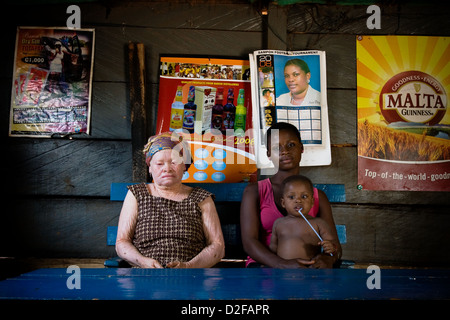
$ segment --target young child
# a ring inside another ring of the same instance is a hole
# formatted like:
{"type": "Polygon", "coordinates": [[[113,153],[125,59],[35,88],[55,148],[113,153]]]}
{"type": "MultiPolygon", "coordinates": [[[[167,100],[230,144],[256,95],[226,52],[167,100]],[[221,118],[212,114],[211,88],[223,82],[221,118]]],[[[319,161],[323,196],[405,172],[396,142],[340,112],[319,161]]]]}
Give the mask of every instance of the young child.
{"type": "Polygon", "coordinates": [[[308,215],[310,210],[313,205],[313,187],[312,183],[307,177],[300,175],[296,175],[286,178],[283,182],[283,195],[280,202],[287,212],[287,216],[277,219],[274,223],[271,238],[270,249],[280,257],[284,259],[296,259],[298,258],[310,260],[321,252],[320,245],[326,254],[336,254],[337,248],[336,241],[338,240],[333,237],[329,226],[324,220],[318,217],[312,217],[308,215]],[[324,241],[320,241],[318,237],[298,211],[300,210],[324,241]]]}

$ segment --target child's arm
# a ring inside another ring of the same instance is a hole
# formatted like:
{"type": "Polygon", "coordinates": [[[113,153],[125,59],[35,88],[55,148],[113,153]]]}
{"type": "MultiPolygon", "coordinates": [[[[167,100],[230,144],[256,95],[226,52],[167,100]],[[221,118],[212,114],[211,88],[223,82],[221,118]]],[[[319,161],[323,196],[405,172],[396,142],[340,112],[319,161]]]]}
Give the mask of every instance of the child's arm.
{"type": "Polygon", "coordinates": [[[277,234],[277,230],[276,228],[278,220],[276,220],[273,225],[272,233],[271,237],[271,241],[269,246],[270,250],[276,254],[277,253],[278,241],[277,234]]]}
{"type": "Polygon", "coordinates": [[[324,252],[327,254],[331,254],[335,255],[337,252],[337,240],[333,235],[329,226],[326,222],[326,221],[320,218],[316,218],[317,220],[317,224],[319,228],[319,233],[323,240],[323,241],[318,243],[323,247],[324,252]]]}

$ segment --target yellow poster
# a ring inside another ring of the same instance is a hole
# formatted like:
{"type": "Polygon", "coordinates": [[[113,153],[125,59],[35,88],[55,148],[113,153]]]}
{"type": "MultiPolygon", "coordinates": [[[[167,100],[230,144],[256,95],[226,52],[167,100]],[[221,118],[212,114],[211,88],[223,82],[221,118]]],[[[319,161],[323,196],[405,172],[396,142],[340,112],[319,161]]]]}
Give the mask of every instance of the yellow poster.
{"type": "Polygon", "coordinates": [[[450,50],[449,37],[404,36],[357,36],[356,44],[357,54],[357,93],[358,127],[358,185],[359,189],[377,190],[450,191],[450,112],[448,112],[448,94],[450,90],[450,50]]]}

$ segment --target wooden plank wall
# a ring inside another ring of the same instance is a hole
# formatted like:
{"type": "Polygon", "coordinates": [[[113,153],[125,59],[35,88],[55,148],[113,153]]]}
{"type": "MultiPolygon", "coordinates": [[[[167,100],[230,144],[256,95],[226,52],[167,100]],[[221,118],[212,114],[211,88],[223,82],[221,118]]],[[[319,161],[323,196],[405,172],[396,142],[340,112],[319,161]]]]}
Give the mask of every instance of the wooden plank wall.
{"type": "Polygon", "coordinates": [[[367,30],[367,6],[351,6],[300,4],[282,7],[271,5],[269,9],[268,28],[255,8],[246,1],[115,1],[108,5],[104,2],[80,4],[82,27],[93,27],[96,31],[91,135],[64,139],[7,138],[9,107],[16,26],[66,26],[66,5],[6,5],[8,23],[2,27],[3,41],[0,70],[1,131],[0,136],[6,165],[2,169],[6,181],[2,222],[0,226],[0,256],[69,257],[85,258],[108,257],[114,255],[114,249],[106,246],[106,226],[117,224],[121,203],[108,201],[110,182],[128,182],[132,180],[132,153],[127,60],[128,42],[140,42],[145,45],[150,109],[148,113],[153,132],[156,119],[158,91],[159,54],[196,54],[246,57],[249,52],[263,48],[263,42],[273,49],[318,49],[327,51],[328,100],[333,164],[326,167],[304,168],[303,172],[315,182],[345,184],[347,203],[332,205],[336,223],[347,225],[347,243],[343,246],[344,258],[364,262],[416,265],[450,265],[450,256],[440,247],[449,240],[450,214],[448,193],[434,192],[376,192],[357,189],[356,83],[356,34],[449,35],[448,14],[438,6],[425,4],[382,6],[382,30],[367,30]]]}

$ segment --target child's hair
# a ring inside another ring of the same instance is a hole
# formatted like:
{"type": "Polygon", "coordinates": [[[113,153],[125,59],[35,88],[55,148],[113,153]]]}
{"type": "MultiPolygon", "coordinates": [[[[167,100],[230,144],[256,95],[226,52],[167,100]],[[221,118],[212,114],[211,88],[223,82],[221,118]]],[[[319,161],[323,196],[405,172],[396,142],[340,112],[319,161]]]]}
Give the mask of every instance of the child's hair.
{"type": "Polygon", "coordinates": [[[278,122],[270,127],[267,131],[266,134],[266,140],[265,138],[266,147],[269,145],[272,132],[272,130],[286,130],[291,132],[296,135],[296,136],[301,144],[301,138],[299,130],[293,125],[289,123],[283,122],[278,122]]]}
{"type": "Polygon", "coordinates": [[[306,184],[310,189],[312,194],[313,192],[313,185],[310,179],[305,176],[301,175],[292,175],[283,180],[283,184],[282,182],[283,188],[283,196],[285,192],[286,185],[293,182],[302,182],[306,184]]]}

